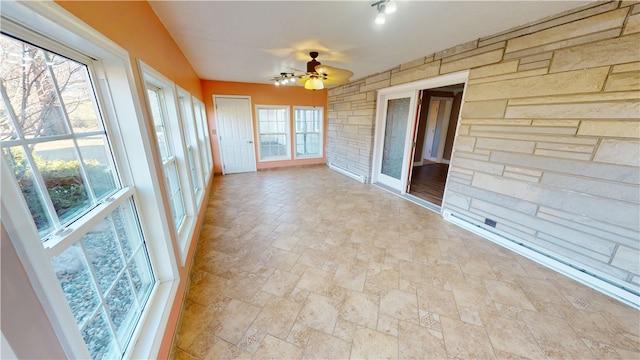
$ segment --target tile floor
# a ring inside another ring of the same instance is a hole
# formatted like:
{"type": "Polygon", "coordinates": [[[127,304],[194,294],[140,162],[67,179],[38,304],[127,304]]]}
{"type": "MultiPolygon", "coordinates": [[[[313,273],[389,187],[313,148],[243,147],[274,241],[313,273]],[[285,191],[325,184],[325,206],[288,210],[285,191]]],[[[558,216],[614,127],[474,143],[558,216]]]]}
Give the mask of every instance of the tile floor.
{"type": "Polygon", "coordinates": [[[343,359],[354,358],[383,359],[465,359],[522,358],[640,359],[640,319],[639,312],[524,258],[444,221],[439,215],[370,185],[362,184],[322,166],[314,166],[216,177],[191,275],[191,285],[173,353],[174,359],[223,359],[227,358],[260,359],[343,359]]]}

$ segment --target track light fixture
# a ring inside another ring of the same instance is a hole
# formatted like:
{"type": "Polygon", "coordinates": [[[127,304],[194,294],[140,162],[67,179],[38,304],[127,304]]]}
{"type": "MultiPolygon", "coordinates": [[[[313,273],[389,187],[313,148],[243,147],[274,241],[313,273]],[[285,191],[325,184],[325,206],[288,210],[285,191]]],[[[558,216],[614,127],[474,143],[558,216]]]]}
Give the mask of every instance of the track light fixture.
{"type": "Polygon", "coordinates": [[[391,14],[397,11],[397,5],[396,0],[379,0],[370,5],[377,8],[378,14],[376,15],[375,22],[376,24],[381,25],[386,22],[386,14],[391,14]]]}
{"type": "Polygon", "coordinates": [[[276,86],[289,84],[295,82],[297,78],[294,74],[295,73],[287,73],[283,72],[278,76],[274,77],[274,85],[277,85],[276,86]]]}

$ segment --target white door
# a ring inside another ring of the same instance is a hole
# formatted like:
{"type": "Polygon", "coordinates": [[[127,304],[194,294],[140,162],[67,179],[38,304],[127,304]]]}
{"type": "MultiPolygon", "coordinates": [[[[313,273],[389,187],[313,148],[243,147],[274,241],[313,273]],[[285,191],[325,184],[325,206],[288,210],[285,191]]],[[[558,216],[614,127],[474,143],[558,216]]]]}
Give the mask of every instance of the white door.
{"type": "Polygon", "coordinates": [[[236,97],[214,96],[214,102],[217,131],[220,147],[222,162],[223,174],[226,174],[256,171],[256,167],[253,132],[253,124],[251,112],[250,97],[236,97]]]}
{"type": "Polygon", "coordinates": [[[416,111],[416,91],[409,91],[390,94],[381,96],[379,104],[379,116],[376,134],[376,150],[374,174],[374,181],[385,185],[401,192],[405,192],[405,187],[412,148],[411,138],[416,111]]]}

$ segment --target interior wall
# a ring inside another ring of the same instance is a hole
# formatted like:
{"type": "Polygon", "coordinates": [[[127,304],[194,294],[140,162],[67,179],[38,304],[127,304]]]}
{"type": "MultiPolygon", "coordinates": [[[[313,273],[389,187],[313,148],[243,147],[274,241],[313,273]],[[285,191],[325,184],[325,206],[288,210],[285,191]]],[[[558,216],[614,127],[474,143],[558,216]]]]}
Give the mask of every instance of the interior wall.
{"type": "Polygon", "coordinates": [[[443,159],[450,160],[452,155],[454,140],[461,108],[462,102],[463,92],[457,92],[454,97],[451,113],[447,131],[443,156],[443,159]]]}
{"type": "MultiPolygon", "coordinates": [[[[290,114],[291,118],[290,125],[290,134],[294,135],[293,106],[314,106],[323,107],[324,111],[323,154],[323,158],[305,159],[297,159],[277,161],[259,162],[257,145],[254,149],[258,170],[276,167],[317,164],[325,164],[326,145],[325,141],[327,132],[327,89],[311,91],[299,86],[278,86],[267,84],[244,83],[206,80],[202,80],[202,89],[205,100],[208,122],[211,129],[216,129],[215,116],[215,110],[213,106],[213,95],[251,96],[251,102],[255,144],[257,144],[257,130],[255,105],[282,105],[291,107],[290,114]]],[[[218,138],[212,134],[211,139],[213,145],[214,161],[215,165],[214,172],[222,173],[220,150],[218,138]]],[[[291,150],[292,158],[294,151],[292,146],[291,150]]]]}
{"type": "Polygon", "coordinates": [[[329,129],[327,141],[327,160],[368,178],[371,174],[376,93],[378,89],[464,70],[470,71],[443,204],[443,211],[520,243],[633,291],[640,290],[640,191],[640,50],[640,3],[616,2],[596,3],[497,34],[477,39],[398,66],[385,72],[366,77],[329,91],[329,129]],[[495,228],[484,224],[486,218],[498,222],[495,228]],[[360,113],[358,125],[352,125],[350,118],[360,113]],[[363,145],[350,146],[350,140],[363,145]]]}
{"type": "MultiPolygon", "coordinates": [[[[415,153],[416,159],[413,161],[421,161],[423,156],[424,144],[428,120],[428,115],[430,110],[431,98],[434,97],[454,97],[454,94],[450,92],[437,91],[431,90],[425,90],[422,94],[422,105],[420,114],[419,119],[418,128],[418,132],[416,142],[415,153]],[[418,156],[421,158],[417,158],[418,156]]],[[[453,108],[452,113],[453,115],[453,108]]]]}

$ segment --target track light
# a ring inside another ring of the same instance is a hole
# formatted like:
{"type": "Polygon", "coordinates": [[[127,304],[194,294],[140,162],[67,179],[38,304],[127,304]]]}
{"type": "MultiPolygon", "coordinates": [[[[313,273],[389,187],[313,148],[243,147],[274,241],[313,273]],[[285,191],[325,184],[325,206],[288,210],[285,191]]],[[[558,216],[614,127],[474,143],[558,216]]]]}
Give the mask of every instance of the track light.
{"type": "Polygon", "coordinates": [[[375,19],[375,24],[381,25],[386,22],[386,18],[385,14],[391,14],[397,11],[397,5],[396,0],[379,0],[370,5],[373,7],[375,7],[378,12],[375,19]]]}

